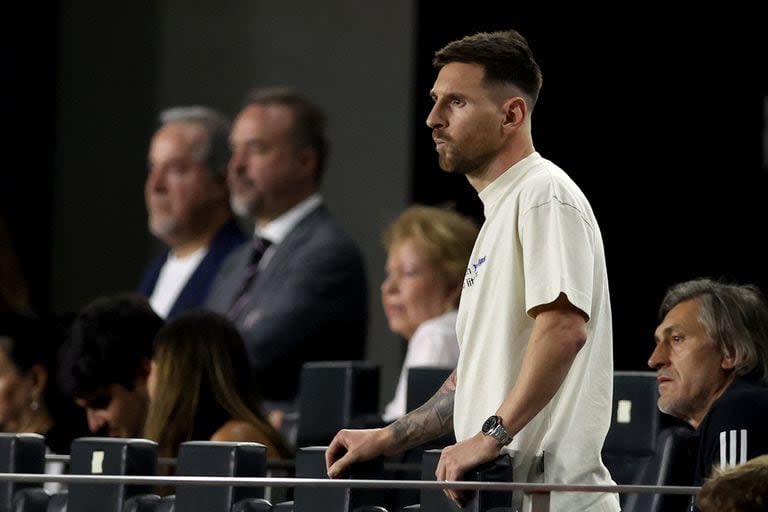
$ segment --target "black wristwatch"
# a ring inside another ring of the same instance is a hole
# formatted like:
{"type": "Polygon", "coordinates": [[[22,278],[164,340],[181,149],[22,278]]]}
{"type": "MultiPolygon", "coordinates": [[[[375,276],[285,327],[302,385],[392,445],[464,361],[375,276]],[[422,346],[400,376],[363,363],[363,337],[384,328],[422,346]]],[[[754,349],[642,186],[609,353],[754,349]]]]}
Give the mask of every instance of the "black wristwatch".
{"type": "Polygon", "coordinates": [[[494,415],[488,418],[483,424],[481,430],[482,434],[494,438],[502,446],[508,445],[514,438],[503,428],[501,417],[494,415]]]}

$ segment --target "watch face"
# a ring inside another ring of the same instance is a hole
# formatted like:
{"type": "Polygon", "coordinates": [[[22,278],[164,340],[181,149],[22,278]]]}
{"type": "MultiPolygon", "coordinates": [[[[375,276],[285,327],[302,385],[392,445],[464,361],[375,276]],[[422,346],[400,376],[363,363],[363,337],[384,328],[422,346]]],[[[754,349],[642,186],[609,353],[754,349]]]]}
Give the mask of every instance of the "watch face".
{"type": "Polygon", "coordinates": [[[495,416],[490,416],[484,423],[482,427],[482,431],[483,433],[487,433],[489,432],[497,426],[499,422],[499,417],[494,415],[495,416]]]}

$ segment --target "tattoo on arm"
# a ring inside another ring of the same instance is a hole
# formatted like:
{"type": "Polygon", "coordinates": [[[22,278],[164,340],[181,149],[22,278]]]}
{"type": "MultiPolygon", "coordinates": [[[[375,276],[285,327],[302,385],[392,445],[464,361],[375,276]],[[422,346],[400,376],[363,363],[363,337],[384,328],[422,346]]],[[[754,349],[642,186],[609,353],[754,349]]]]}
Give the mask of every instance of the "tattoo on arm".
{"type": "Polygon", "coordinates": [[[397,420],[390,427],[400,452],[431,440],[453,432],[453,410],[456,385],[456,370],[454,370],[441,387],[425,404],[397,420]]]}

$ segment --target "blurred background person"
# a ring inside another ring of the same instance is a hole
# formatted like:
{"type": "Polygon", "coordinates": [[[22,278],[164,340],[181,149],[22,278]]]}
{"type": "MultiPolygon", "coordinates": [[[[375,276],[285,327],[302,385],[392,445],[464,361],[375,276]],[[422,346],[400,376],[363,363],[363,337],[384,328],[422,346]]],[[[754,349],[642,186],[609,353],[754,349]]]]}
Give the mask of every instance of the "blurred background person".
{"type": "Polygon", "coordinates": [[[437,207],[413,206],[406,209],[384,232],[383,239],[387,252],[386,277],[381,286],[381,299],[390,329],[406,340],[407,348],[394,398],[386,407],[383,416],[385,422],[393,421],[406,413],[407,379],[409,369],[418,366],[440,366],[454,368],[458,360],[459,348],[456,333],[456,319],[460,293],[467,266],[478,230],[473,222],[457,213],[437,207]]]}
{"type": "Polygon", "coordinates": [[[136,294],[119,294],[97,298],[82,308],[73,321],[62,354],[61,387],[69,392],[79,406],[85,409],[90,431],[96,435],[127,438],[140,437],[146,418],[148,400],[147,385],[154,338],[164,322],[154,311],[146,299],[136,294]]]}
{"type": "MultiPolygon", "coordinates": [[[[0,431],[12,433],[36,433],[45,437],[46,453],[69,454],[72,440],[88,434],[85,415],[70,399],[58,390],[56,375],[58,349],[65,332],[52,320],[44,320],[31,314],[12,311],[0,312],[0,431]]],[[[45,471],[49,474],[60,474],[65,470],[62,462],[46,462],[45,471]]],[[[43,485],[50,492],[57,492],[63,488],[60,484],[48,482],[43,485]]]]}
{"type": "Polygon", "coordinates": [[[302,366],[307,361],[364,359],[368,320],[367,285],[363,258],[357,244],[341,229],[328,210],[320,190],[326,168],[329,145],[326,134],[326,117],[324,111],[302,94],[292,89],[270,88],[251,91],[234,122],[230,139],[233,153],[228,172],[231,205],[237,214],[248,218],[255,226],[252,242],[234,251],[222,266],[210,291],[206,306],[224,315],[234,323],[244,340],[248,357],[272,420],[279,426],[281,414],[294,410],[302,366]]]}
{"type": "Polygon", "coordinates": [[[45,436],[47,446],[52,453],[69,454],[70,444],[74,438],[87,433],[84,414],[59,392],[56,379],[57,354],[62,334],[50,321],[45,321],[31,314],[8,311],[0,313],[0,431],[15,433],[37,433],[45,436]]]}
{"type": "Polygon", "coordinates": [[[231,251],[247,240],[230,209],[226,176],[229,157],[229,120],[215,110],[200,106],[170,108],[160,114],[161,125],[152,138],[148,154],[149,170],[145,184],[145,198],[150,232],[168,246],[168,250],[153,261],[145,271],[137,291],[150,299],[151,306],[162,318],[171,318],[184,311],[198,307],[203,303],[221,263],[231,251]]]}
{"type": "Polygon", "coordinates": [[[701,512],[765,512],[768,508],[768,455],[763,455],[749,460],[742,464],[724,470],[716,469],[714,475],[704,483],[696,499],[696,504],[701,512]]]}
{"type": "Polygon", "coordinates": [[[256,442],[266,445],[268,458],[288,458],[292,455],[287,442],[270,424],[262,411],[260,397],[255,385],[242,338],[236,329],[225,317],[212,312],[196,311],[181,315],[161,329],[155,340],[148,387],[150,402],[144,437],[158,442],[159,456],[176,457],[180,443],[193,440],[256,442]]]}

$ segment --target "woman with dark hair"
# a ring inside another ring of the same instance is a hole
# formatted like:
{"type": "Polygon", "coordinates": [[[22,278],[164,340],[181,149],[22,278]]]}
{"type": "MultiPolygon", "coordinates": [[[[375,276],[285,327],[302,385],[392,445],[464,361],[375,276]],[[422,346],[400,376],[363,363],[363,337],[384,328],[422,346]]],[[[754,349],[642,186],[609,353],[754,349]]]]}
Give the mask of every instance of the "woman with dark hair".
{"type": "Polygon", "coordinates": [[[176,457],[180,443],[192,440],[255,442],[267,445],[267,458],[286,458],[292,456],[286,440],[268,423],[261,409],[261,401],[255,386],[242,339],[237,331],[225,317],[211,312],[197,311],[180,315],[161,329],[156,338],[148,383],[150,402],[144,437],[157,442],[159,456],[176,457]]]}
{"type": "MultiPolygon", "coordinates": [[[[51,322],[45,321],[31,314],[4,310],[0,315],[0,431],[15,433],[35,433],[43,435],[49,452],[57,454],[68,454],[72,440],[87,433],[85,415],[74,403],[71,397],[62,395],[56,386],[57,380],[55,374],[58,349],[64,333],[51,322]]],[[[46,473],[61,473],[60,464],[54,463],[47,466],[46,473]]],[[[45,485],[52,490],[56,490],[57,486],[45,485]]]]}

